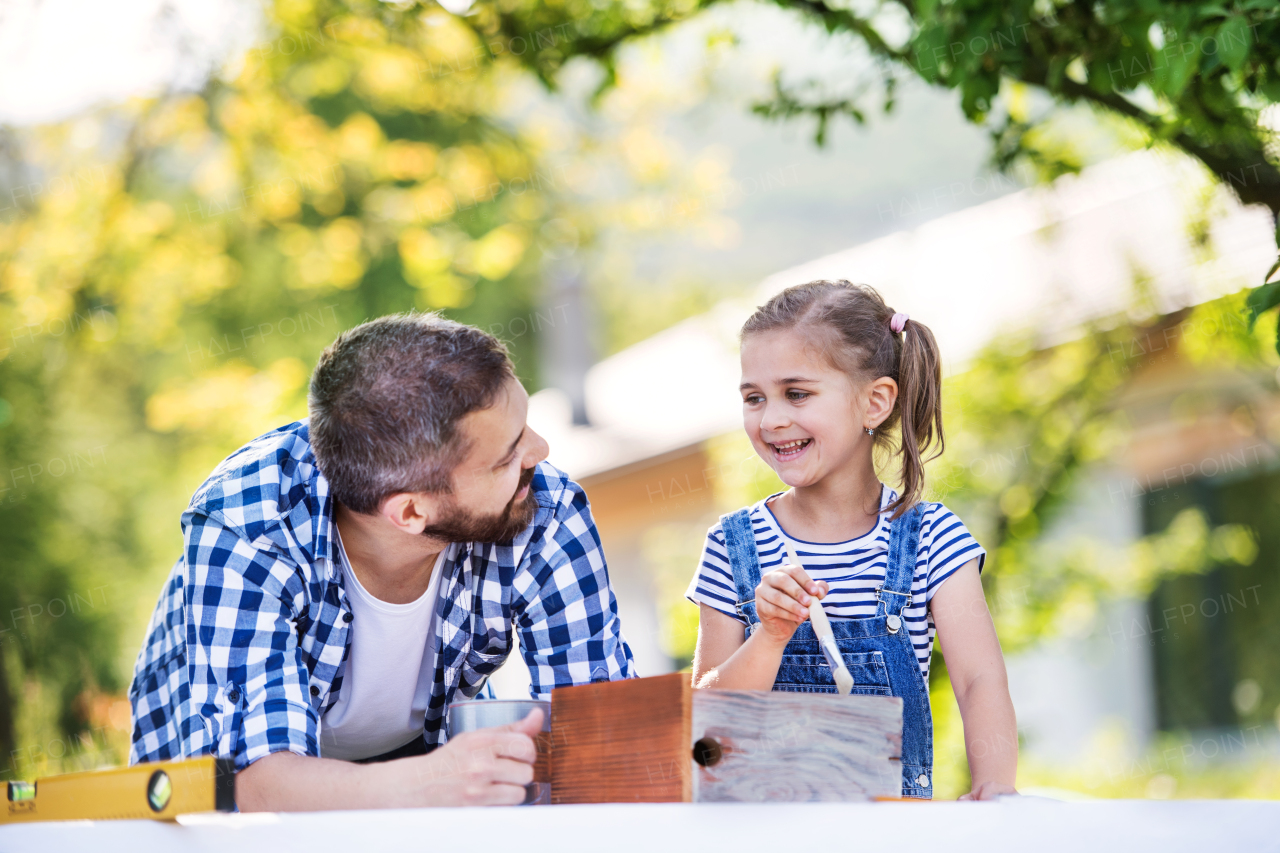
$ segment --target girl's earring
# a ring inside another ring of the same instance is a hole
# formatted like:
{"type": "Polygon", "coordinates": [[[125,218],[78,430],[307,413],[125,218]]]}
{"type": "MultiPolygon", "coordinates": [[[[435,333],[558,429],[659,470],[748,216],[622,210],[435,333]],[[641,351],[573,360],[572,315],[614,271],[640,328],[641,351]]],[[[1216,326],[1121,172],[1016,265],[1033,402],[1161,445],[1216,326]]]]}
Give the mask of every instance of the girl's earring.
{"type": "Polygon", "coordinates": [[[868,436],[874,436],[875,432],[875,429],[870,427],[863,427],[868,436]]]}

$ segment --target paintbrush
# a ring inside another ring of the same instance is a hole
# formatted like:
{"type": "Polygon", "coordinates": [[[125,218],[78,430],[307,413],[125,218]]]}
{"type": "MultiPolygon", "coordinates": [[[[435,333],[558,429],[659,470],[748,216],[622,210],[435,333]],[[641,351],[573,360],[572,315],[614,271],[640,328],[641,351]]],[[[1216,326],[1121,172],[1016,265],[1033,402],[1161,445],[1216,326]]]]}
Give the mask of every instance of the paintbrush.
{"type": "MultiPolygon", "coordinates": [[[[832,672],[837,689],[837,693],[842,695],[849,694],[853,689],[854,681],[845,664],[836,644],[831,626],[820,601],[812,595],[809,607],[810,619],[815,634],[832,672]]],[[[786,545],[788,559],[791,564],[804,568],[791,545],[788,541],[786,545]]]]}

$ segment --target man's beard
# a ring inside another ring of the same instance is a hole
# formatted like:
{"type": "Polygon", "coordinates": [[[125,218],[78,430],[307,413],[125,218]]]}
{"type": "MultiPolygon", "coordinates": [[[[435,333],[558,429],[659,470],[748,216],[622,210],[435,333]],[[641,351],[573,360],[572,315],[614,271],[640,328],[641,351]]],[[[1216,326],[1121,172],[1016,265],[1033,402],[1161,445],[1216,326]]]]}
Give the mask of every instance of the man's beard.
{"type": "MultiPolygon", "coordinates": [[[[450,542],[480,542],[489,543],[504,542],[513,539],[531,523],[539,506],[531,488],[524,500],[517,503],[514,495],[502,511],[492,515],[478,516],[462,508],[451,497],[437,522],[424,528],[423,535],[450,542]]],[[[523,471],[515,494],[531,482],[536,469],[530,468],[523,471]]]]}

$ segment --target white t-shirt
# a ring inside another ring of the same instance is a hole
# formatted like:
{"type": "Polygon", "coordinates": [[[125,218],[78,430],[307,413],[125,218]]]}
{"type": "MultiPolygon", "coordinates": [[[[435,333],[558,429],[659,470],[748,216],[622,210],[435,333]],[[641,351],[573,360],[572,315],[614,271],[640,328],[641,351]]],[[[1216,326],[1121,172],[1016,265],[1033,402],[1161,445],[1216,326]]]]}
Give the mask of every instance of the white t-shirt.
{"type": "Polygon", "coordinates": [[[348,561],[339,536],[335,539],[352,614],[350,649],[337,703],[323,716],[320,729],[320,750],[322,757],[349,760],[373,757],[398,748],[423,735],[424,719],[430,695],[435,657],[435,617],[443,567],[448,547],[437,557],[427,589],[419,599],[405,604],[392,604],[377,599],[363,587],[348,561]]]}
{"type": "MultiPolygon", "coordinates": [[[[749,508],[762,575],[785,564],[785,541],[789,539],[810,578],[828,582],[831,591],[823,601],[825,612],[834,619],[875,616],[877,604],[876,588],[885,579],[890,529],[889,514],[882,512],[873,530],[853,540],[833,543],[811,543],[787,535],[767,504],[779,495],[772,495],[749,508]]],[[[986,554],[958,517],[940,503],[925,503],[912,589],[913,604],[903,611],[903,620],[909,630],[921,672],[927,678],[935,631],[928,605],[940,585],[968,561],[978,557],[980,570],[986,554]]],[[[707,605],[736,618],[736,591],[721,522],[710,528],[699,567],[685,595],[695,603],[707,605]]],[[[894,490],[882,485],[881,510],[897,497],[894,490]]]]}

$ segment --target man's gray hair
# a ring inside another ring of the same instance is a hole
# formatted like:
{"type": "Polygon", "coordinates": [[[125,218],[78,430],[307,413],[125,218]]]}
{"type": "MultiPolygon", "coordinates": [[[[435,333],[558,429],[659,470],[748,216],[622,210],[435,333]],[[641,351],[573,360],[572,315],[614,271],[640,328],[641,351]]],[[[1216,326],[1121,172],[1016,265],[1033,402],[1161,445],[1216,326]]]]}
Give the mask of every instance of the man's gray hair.
{"type": "Polygon", "coordinates": [[[310,436],[320,470],[329,481],[334,499],[353,511],[372,515],[385,497],[402,492],[450,493],[453,469],[470,451],[457,427],[464,415],[490,407],[514,371],[505,345],[486,332],[427,312],[383,316],[342,333],[320,356],[309,387],[310,436]]]}

